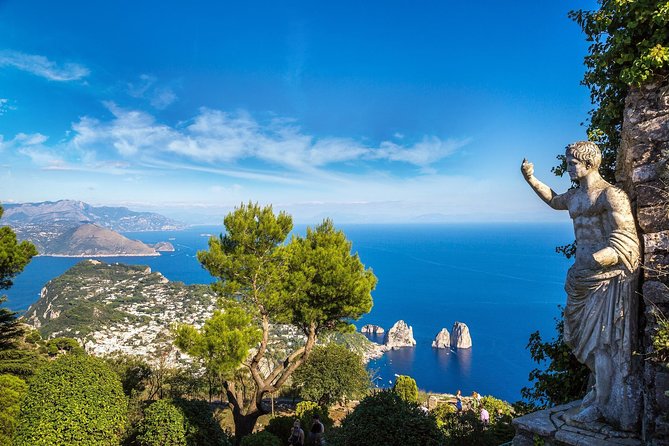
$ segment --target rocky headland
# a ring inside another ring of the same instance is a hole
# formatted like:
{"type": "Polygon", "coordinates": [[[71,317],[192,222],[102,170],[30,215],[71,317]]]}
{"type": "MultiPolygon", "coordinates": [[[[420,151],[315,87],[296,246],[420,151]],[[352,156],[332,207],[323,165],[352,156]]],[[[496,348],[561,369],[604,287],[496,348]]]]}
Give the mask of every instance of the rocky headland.
{"type": "Polygon", "coordinates": [[[173,365],[184,360],[177,350],[172,348],[170,327],[175,323],[185,323],[199,325],[213,312],[215,297],[207,285],[186,285],[180,282],[171,282],[161,274],[141,265],[109,264],[93,260],[86,260],[79,263],[60,276],[48,282],[42,290],[39,300],[31,306],[24,316],[25,322],[38,329],[45,338],[65,336],[77,339],[89,353],[97,355],[120,353],[143,357],[150,362],[154,362],[167,352],[167,362],[173,365]]]}
{"type": "Polygon", "coordinates": [[[50,242],[39,251],[41,255],[77,257],[128,256],[156,256],[161,254],[155,248],[140,241],[130,239],[114,231],[92,224],[84,224],[68,229],[61,235],[50,242]]]}

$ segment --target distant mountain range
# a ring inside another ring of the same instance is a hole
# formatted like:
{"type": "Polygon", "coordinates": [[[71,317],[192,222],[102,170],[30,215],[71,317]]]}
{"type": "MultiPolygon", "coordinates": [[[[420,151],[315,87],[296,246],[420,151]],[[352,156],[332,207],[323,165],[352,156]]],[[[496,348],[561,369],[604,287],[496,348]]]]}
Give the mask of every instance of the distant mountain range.
{"type": "Polygon", "coordinates": [[[12,226],[66,224],[70,226],[85,223],[90,223],[119,232],[159,231],[184,229],[187,225],[156,213],[132,211],[124,207],[95,207],[81,201],[67,200],[61,200],[54,202],[26,203],[18,204],[2,204],[4,210],[3,223],[12,226]]]}
{"type": "Polygon", "coordinates": [[[80,201],[62,200],[53,202],[14,204],[3,204],[4,214],[1,223],[12,227],[20,240],[29,240],[36,246],[40,255],[75,256],[115,256],[158,255],[158,251],[169,251],[174,249],[168,242],[155,247],[129,239],[117,232],[162,231],[184,229],[186,225],[156,213],[136,212],[123,207],[95,207],[80,201]]]}

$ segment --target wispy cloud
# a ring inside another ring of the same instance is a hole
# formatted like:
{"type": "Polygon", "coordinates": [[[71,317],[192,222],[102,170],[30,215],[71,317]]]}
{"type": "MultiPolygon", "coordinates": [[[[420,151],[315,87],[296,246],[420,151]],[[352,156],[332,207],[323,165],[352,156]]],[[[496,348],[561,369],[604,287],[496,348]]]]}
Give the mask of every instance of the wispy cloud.
{"type": "Polygon", "coordinates": [[[77,63],[69,63],[59,64],[50,60],[44,56],[27,54],[15,51],[6,50],[0,52],[0,66],[8,66],[16,68],[53,81],[70,81],[82,79],[90,74],[90,70],[86,67],[77,63]]]}
{"type": "Polygon", "coordinates": [[[177,100],[177,95],[170,86],[157,86],[158,79],[154,76],[146,74],[142,74],[137,82],[128,83],[128,87],[127,91],[130,96],[137,98],[141,98],[148,99],[149,102],[155,109],[162,110],[166,108],[177,100]]]}
{"type": "Polygon", "coordinates": [[[114,147],[120,156],[138,158],[146,157],[153,159],[167,158],[206,164],[237,163],[246,160],[255,160],[299,172],[309,172],[335,164],[359,162],[371,162],[381,160],[410,164],[424,169],[451,155],[458,149],[468,143],[467,139],[444,139],[434,136],[425,136],[416,143],[403,145],[386,140],[375,146],[366,145],[352,139],[343,137],[328,137],[318,138],[304,132],[292,121],[285,119],[273,119],[267,122],[260,122],[245,112],[230,113],[219,110],[204,108],[191,120],[181,125],[171,126],[157,122],[154,116],[143,111],[125,109],[107,101],[106,106],[113,115],[112,119],[106,121],[85,117],[73,125],[73,142],[78,148],[91,150],[104,147],[114,147]]]}

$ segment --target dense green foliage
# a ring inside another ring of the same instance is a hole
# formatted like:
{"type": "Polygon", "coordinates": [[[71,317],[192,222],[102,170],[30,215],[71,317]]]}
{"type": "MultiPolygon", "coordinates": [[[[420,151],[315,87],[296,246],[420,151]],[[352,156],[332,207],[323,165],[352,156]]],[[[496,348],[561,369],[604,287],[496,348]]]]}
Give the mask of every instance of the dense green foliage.
{"type": "Polygon", "coordinates": [[[158,400],[150,405],[145,411],[144,418],[139,425],[136,443],[140,446],[186,446],[186,440],[185,419],[182,411],[168,400],[158,400]]]}
{"type": "Polygon", "coordinates": [[[312,425],[313,417],[315,414],[319,415],[321,421],[327,430],[333,425],[333,421],[330,417],[327,407],[320,406],[316,403],[309,401],[302,401],[296,405],[296,416],[300,421],[302,428],[307,432],[309,431],[312,425]]]}
{"type": "Polygon", "coordinates": [[[117,445],[124,428],[127,408],[127,402],[117,375],[101,360],[83,355],[64,355],[40,368],[31,380],[27,394],[22,404],[18,427],[16,431],[15,446],[63,446],[75,444],[82,445],[117,445]]]}
{"type": "MultiPolygon", "coordinates": [[[[603,159],[601,171],[605,179],[614,183],[616,154],[621,141],[620,134],[623,118],[624,102],[631,85],[640,85],[669,72],[669,3],[665,0],[599,0],[600,8],[594,11],[577,10],[570,13],[570,17],[580,25],[590,43],[589,53],[585,58],[586,73],[582,82],[590,89],[592,102],[596,106],[591,112],[588,134],[589,138],[598,143],[602,151],[603,159]]],[[[564,171],[564,166],[556,169],[559,174],[564,171]]]]}
{"type": "Polygon", "coordinates": [[[52,357],[58,356],[62,354],[83,354],[86,352],[84,350],[75,339],[64,337],[57,337],[46,341],[45,346],[48,355],[52,357]]]}
{"type": "Polygon", "coordinates": [[[587,367],[579,362],[565,343],[563,337],[564,323],[561,317],[556,323],[557,336],[554,340],[544,342],[538,331],[531,334],[528,346],[533,360],[539,364],[548,363],[547,367],[531,370],[529,378],[532,383],[532,387],[524,387],[521,391],[522,396],[538,406],[543,407],[561,404],[583,397],[586,391],[589,375],[587,367]]]}
{"type": "Polygon", "coordinates": [[[241,206],[224,218],[226,233],[217,238],[213,237],[209,240],[209,250],[197,252],[198,259],[209,272],[220,280],[212,286],[221,298],[240,302],[256,315],[266,314],[273,315],[280,313],[283,307],[281,303],[283,285],[286,273],[285,261],[278,248],[285,240],[292,228],[292,218],[284,212],[275,215],[271,206],[262,208],[256,204],[251,203],[241,206]]]}
{"type": "Polygon", "coordinates": [[[442,431],[438,427],[435,419],[432,415],[424,413],[418,405],[405,401],[392,391],[381,391],[362,400],[352,413],[345,418],[340,429],[333,431],[329,436],[326,431],[326,436],[329,445],[340,446],[355,446],[359,445],[376,446],[435,446],[443,444],[444,438],[442,431]]]}
{"type": "Polygon", "coordinates": [[[146,389],[146,385],[152,374],[152,369],[142,358],[117,354],[116,355],[103,358],[111,368],[118,376],[122,384],[123,390],[126,396],[131,397],[139,395],[146,389]]]}
{"type": "Polygon", "coordinates": [[[295,417],[291,416],[276,416],[271,419],[267,425],[264,430],[271,433],[281,440],[281,443],[285,445],[287,444],[287,440],[291,435],[293,424],[294,426],[295,417]]]}
{"type": "Polygon", "coordinates": [[[443,419],[444,421],[449,414],[455,414],[457,411],[456,407],[450,403],[440,403],[430,411],[436,419],[439,427],[443,424],[443,419]]]}
{"type": "Polygon", "coordinates": [[[485,408],[488,412],[490,416],[490,421],[493,422],[497,419],[511,416],[513,412],[513,408],[510,404],[505,401],[495,398],[489,395],[482,397],[481,402],[481,406],[485,408]]]}
{"type": "Polygon", "coordinates": [[[11,446],[13,437],[17,424],[17,420],[20,409],[20,404],[28,388],[27,384],[21,379],[15,376],[3,373],[0,377],[0,446],[11,446]]]}
{"type": "Polygon", "coordinates": [[[271,433],[267,431],[261,431],[249,435],[244,437],[241,441],[241,446],[282,446],[282,441],[277,437],[271,433]]]}
{"type": "Polygon", "coordinates": [[[479,411],[467,410],[458,414],[452,404],[441,404],[430,412],[436,417],[439,426],[446,435],[445,446],[459,446],[463,445],[474,446],[496,446],[511,440],[515,434],[515,430],[511,424],[511,407],[508,403],[486,395],[481,402],[482,406],[490,413],[490,424],[482,423],[479,411]]]}
{"type": "MultiPolygon", "coordinates": [[[[15,234],[9,226],[0,226],[0,290],[8,289],[12,286],[14,277],[21,272],[30,261],[33,256],[37,255],[37,250],[32,244],[26,241],[18,243],[15,234]]],[[[22,334],[22,330],[18,321],[16,313],[4,307],[0,307],[0,352],[15,347],[18,339],[22,334]]],[[[6,296],[0,296],[0,306],[6,301],[6,296]]],[[[3,209],[0,205],[0,219],[4,213],[3,209]]]]}
{"type": "Polygon", "coordinates": [[[308,359],[296,371],[293,376],[293,383],[300,388],[300,395],[303,399],[316,402],[321,405],[328,406],[345,398],[355,398],[363,394],[370,387],[370,379],[361,356],[343,346],[332,343],[322,346],[315,347],[308,359]]]}
{"type": "Polygon", "coordinates": [[[410,402],[414,403],[418,403],[418,388],[415,380],[409,376],[403,375],[399,375],[393,387],[393,391],[404,400],[410,402]]]}
{"type": "Polygon", "coordinates": [[[190,325],[180,325],[176,331],[175,345],[199,360],[207,372],[209,381],[209,397],[212,397],[214,382],[222,377],[230,375],[248,356],[250,348],[258,343],[261,338],[261,331],[252,322],[252,318],[242,307],[229,305],[224,312],[217,311],[208,319],[200,330],[190,325]]]}
{"type": "MultiPolygon", "coordinates": [[[[18,314],[4,307],[0,307],[0,351],[8,350],[15,347],[17,342],[21,335],[21,327],[16,315],[18,314]]],[[[3,294],[0,298],[0,306],[4,304],[7,299],[3,294]]]]}
{"type": "Polygon", "coordinates": [[[479,415],[471,411],[465,411],[460,414],[446,412],[442,413],[438,422],[446,437],[445,445],[450,446],[458,446],[462,445],[473,446],[495,446],[500,443],[491,444],[486,436],[486,427],[480,420],[479,415]]]}
{"type": "Polygon", "coordinates": [[[174,399],[173,404],[179,408],[183,414],[185,418],[186,441],[188,446],[230,446],[231,442],[227,434],[221,427],[215,416],[214,412],[210,404],[202,400],[194,400],[174,399]]]}
{"type": "MultiPolygon", "coordinates": [[[[217,293],[224,314],[236,311],[240,315],[245,313],[252,317],[252,323],[246,327],[259,327],[262,334],[253,356],[244,360],[251,382],[241,383],[242,373],[226,376],[223,384],[228,400],[233,407],[236,441],[251,433],[258,417],[267,411],[262,401],[265,394],[277,391],[308,357],[322,332],[351,329],[350,320],[358,318],[371,309],[371,291],[376,283],[376,278],[360,261],[357,254],[351,254],[351,242],[327,220],[313,230],[308,228],[306,237],[293,237],[288,245],[284,244],[292,226],[292,218],[284,213],[274,214],[271,206],[261,207],[257,204],[243,204],[224,218],[226,234],[209,239],[209,250],[198,252],[198,259],[211,274],[219,279],[212,287],[217,293]],[[278,323],[290,324],[306,336],[305,344],[296,346],[279,359],[271,356],[270,326],[278,323]],[[268,377],[262,370],[262,363],[271,359],[274,367],[268,377]]],[[[241,352],[253,346],[254,337],[248,336],[226,337],[231,328],[222,324],[216,337],[228,339],[214,349],[230,346],[230,340],[234,339],[239,349],[225,350],[225,370],[230,371],[243,362],[241,352]]],[[[181,327],[183,337],[178,343],[182,349],[190,344],[184,341],[204,332],[181,327]]]]}
{"type": "Polygon", "coordinates": [[[32,376],[37,369],[46,361],[46,356],[40,351],[40,347],[35,345],[25,345],[20,348],[16,348],[5,350],[0,350],[0,374],[11,374],[23,379],[27,379],[32,376]]]}
{"type": "Polygon", "coordinates": [[[326,219],[314,229],[307,228],[306,238],[293,236],[290,244],[286,247],[289,265],[288,288],[288,296],[287,303],[289,307],[291,324],[301,328],[305,335],[314,326],[316,333],[329,330],[355,330],[350,324],[350,320],[357,320],[372,309],[371,291],[376,287],[377,279],[370,269],[365,269],[357,254],[351,254],[352,245],[343,232],[335,228],[331,220],[326,219]]]}

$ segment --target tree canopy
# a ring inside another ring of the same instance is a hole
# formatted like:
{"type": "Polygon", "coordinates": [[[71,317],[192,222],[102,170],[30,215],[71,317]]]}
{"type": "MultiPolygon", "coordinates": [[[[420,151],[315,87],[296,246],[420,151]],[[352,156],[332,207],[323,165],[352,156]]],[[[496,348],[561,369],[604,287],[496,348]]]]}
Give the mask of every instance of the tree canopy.
{"type": "Polygon", "coordinates": [[[393,391],[404,400],[409,402],[416,403],[418,402],[418,388],[416,382],[412,377],[404,375],[399,375],[393,387],[393,391]]]}
{"type": "Polygon", "coordinates": [[[322,405],[328,405],[346,398],[354,398],[363,394],[370,386],[370,379],[361,355],[351,351],[345,347],[332,343],[322,346],[316,346],[306,362],[298,368],[293,376],[293,382],[300,390],[300,395],[303,399],[316,402],[322,405]]]}
{"type": "MultiPolygon", "coordinates": [[[[30,243],[26,241],[18,243],[16,235],[10,227],[6,226],[0,226],[0,290],[8,289],[12,286],[14,277],[19,274],[37,253],[36,248],[30,243]]],[[[17,314],[4,307],[0,307],[0,351],[14,347],[21,334],[21,329],[17,319],[17,314]]],[[[0,306],[6,301],[6,296],[0,296],[0,306]]],[[[0,219],[4,213],[3,209],[0,205],[0,219]]]]}

